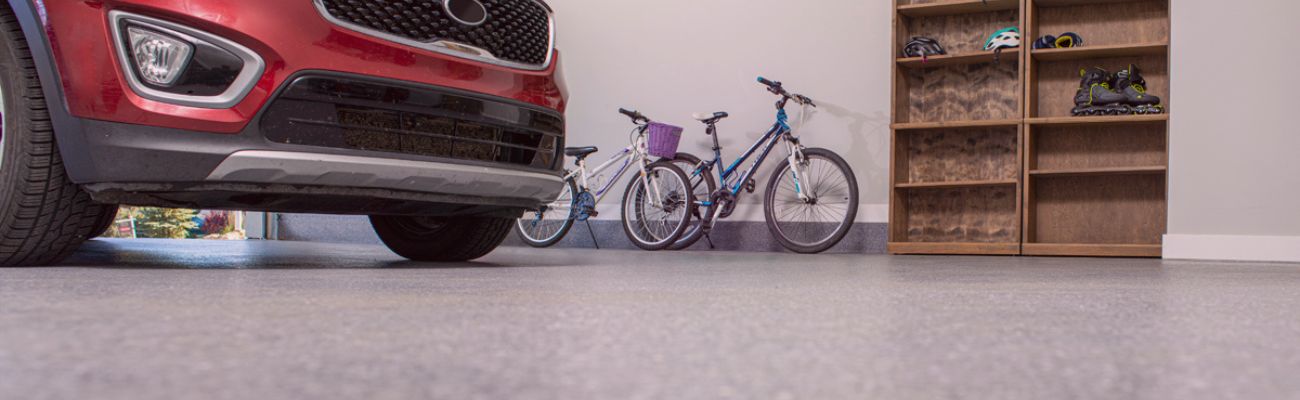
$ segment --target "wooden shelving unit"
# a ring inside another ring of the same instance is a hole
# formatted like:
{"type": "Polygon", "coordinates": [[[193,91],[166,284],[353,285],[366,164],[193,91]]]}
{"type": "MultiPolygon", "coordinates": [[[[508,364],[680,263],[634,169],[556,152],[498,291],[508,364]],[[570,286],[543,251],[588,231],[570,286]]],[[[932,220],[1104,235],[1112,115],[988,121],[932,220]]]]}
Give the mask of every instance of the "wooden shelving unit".
{"type": "Polygon", "coordinates": [[[1159,257],[1167,216],[1168,115],[1071,117],[1080,68],[1099,66],[1115,71],[1134,63],[1142,68],[1150,92],[1169,102],[1169,0],[895,0],[894,45],[896,55],[911,36],[929,36],[942,43],[951,55],[928,58],[895,58],[893,81],[890,252],[896,254],[1016,254],[1054,256],[1159,257]],[[1025,48],[1003,52],[998,63],[992,53],[982,51],[982,37],[1009,26],[1021,27],[1025,48]],[[1030,50],[1029,46],[1038,36],[1075,32],[1085,37],[1085,47],[1030,50]]]}
{"type": "Polygon", "coordinates": [[[892,127],[891,220],[889,251],[896,254],[1020,254],[1024,115],[1024,63],[1028,52],[1019,49],[1003,51],[1000,56],[984,51],[982,38],[1010,25],[1024,29],[1022,0],[896,0],[894,51],[898,55],[911,35],[936,38],[951,55],[928,58],[896,58],[894,65],[892,127]]]}
{"type": "Polygon", "coordinates": [[[1147,90],[1169,103],[1169,0],[1026,0],[1027,39],[1076,31],[1086,39],[1083,47],[1068,49],[1042,49],[1029,51],[1026,58],[1024,203],[1023,254],[1049,256],[1158,257],[1162,254],[1161,242],[1167,227],[1168,114],[1127,116],[1075,117],[1070,115],[1082,68],[1098,66],[1114,72],[1133,64],[1140,66],[1148,83],[1147,90]]]}

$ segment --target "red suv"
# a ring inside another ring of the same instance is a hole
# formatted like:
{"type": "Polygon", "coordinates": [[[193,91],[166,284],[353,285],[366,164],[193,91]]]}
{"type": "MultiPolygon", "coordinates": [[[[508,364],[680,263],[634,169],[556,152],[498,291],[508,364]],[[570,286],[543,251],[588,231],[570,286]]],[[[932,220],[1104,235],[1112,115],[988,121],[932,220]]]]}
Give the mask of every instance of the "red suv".
{"type": "Polygon", "coordinates": [[[559,66],[552,9],[541,0],[8,0],[0,11],[0,108],[3,112],[0,157],[0,265],[38,265],[59,261],[85,239],[106,230],[118,204],[175,207],[370,215],[376,232],[390,248],[409,259],[458,262],[483,256],[500,244],[521,212],[556,198],[560,192],[566,94],[559,66]]]}

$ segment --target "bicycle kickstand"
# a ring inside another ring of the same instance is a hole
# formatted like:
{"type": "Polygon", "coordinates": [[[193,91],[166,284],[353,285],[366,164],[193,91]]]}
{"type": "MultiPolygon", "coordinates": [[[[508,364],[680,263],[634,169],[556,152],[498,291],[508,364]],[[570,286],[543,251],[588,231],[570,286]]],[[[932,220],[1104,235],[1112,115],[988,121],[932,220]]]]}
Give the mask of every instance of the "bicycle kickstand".
{"type": "Polygon", "coordinates": [[[596,249],[599,250],[600,248],[598,241],[590,224],[589,220],[583,222],[587,223],[586,224],[590,235],[592,239],[596,249]]]}
{"type": "Polygon", "coordinates": [[[714,244],[711,239],[711,235],[709,233],[705,233],[705,239],[709,246],[710,250],[716,250],[716,248],[714,244]]]}

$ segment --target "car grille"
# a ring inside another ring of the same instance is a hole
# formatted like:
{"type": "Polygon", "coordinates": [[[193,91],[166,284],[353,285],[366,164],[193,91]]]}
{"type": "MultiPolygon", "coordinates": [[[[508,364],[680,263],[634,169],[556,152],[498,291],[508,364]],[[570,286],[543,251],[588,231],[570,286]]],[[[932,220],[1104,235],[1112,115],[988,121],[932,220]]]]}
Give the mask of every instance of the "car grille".
{"type": "Polygon", "coordinates": [[[504,164],[552,171],[558,168],[564,125],[561,116],[509,103],[432,89],[417,88],[344,78],[312,76],[297,79],[272,103],[261,119],[261,130],[268,140],[278,143],[394,153],[495,164],[504,164]]]}
{"type": "Polygon", "coordinates": [[[481,0],[488,13],[486,21],[476,26],[464,25],[448,16],[440,0],[317,0],[325,12],[337,20],[365,30],[375,31],[422,43],[446,41],[468,45],[485,50],[497,59],[529,65],[544,65],[549,59],[551,51],[551,23],[548,9],[533,0],[481,0]]]}

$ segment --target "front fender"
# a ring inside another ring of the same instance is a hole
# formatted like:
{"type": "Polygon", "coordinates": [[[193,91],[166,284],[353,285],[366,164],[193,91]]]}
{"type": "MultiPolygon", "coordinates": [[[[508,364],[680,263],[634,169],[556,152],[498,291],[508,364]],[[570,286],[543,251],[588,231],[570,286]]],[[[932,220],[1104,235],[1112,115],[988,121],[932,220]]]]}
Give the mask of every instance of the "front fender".
{"type": "Polygon", "coordinates": [[[49,115],[66,171],[73,182],[80,183],[91,174],[90,150],[84,137],[84,131],[79,119],[72,117],[65,99],[61,76],[56,66],[50,41],[45,32],[44,15],[44,0],[6,0],[21,27],[33,60],[47,105],[49,115]]]}

